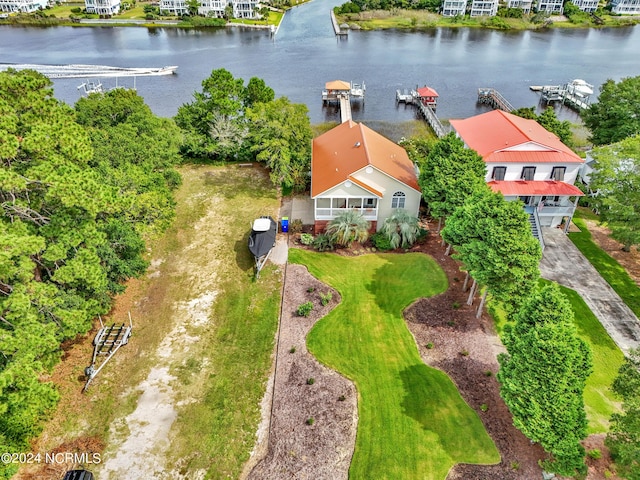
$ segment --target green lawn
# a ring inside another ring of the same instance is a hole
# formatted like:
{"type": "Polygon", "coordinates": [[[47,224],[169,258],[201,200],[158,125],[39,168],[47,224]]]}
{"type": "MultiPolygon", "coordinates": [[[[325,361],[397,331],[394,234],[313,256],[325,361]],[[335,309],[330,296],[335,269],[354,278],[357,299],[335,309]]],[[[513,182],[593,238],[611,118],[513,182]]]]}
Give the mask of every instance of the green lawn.
{"type": "Polygon", "coordinates": [[[640,288],[631,278],[623,267],[613,258],[605,252],[592,240],[591,235],[583,218],[597,218],[591,213],[582,209],[577,211],[573,219],[574,222],[582,231],[568,234],[570,239],[622,299],[629,308],[640,318],[640,288]]]}
{"type": "Polygon", "coordinates": [[[444,479],[452,466],[459,462],[489,464],[499,462],[499,454],[477,415],[463,400],[447,375],[424,364],[402,316],[402,310],[419,297],[427,297],[443,292],[447,286],[446,276],[431,257],[422,254],[386,255],[367,255],[351,258],[292,249],[289,255],[289,261],[306,265],[314,276],[338,290],[342,297],[342,303],[313,328],[307,339],[309,349],[318,359],[354,381],[359,393],[358,406],[359,420],[355,451],[350,470],[350,479],[444,479]]]}

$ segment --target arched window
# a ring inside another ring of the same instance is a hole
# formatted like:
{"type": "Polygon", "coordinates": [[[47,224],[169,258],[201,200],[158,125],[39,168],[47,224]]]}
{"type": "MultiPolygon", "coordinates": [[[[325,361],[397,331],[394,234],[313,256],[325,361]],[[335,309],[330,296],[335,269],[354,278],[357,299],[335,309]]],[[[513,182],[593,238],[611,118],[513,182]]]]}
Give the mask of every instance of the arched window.
{"type": "Polygon", "coordinates": [[[394,209],[405,208],[405,196],[404,192],[398,191],[393,194],[391,207],[394,209]]]}

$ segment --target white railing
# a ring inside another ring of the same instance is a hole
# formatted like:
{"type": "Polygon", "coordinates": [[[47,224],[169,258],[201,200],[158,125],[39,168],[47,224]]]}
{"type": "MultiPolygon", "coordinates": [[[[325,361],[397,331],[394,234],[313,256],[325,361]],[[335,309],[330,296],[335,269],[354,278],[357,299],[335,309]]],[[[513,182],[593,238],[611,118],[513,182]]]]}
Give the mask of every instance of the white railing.
{"type": "Polygon", "coordinates": [[[560,206],[548,206],[546,205],[541,208],[538,208],[538,217],[551,216],[565,216],[574,214],[575,207],[574,205],[560,206]]]}
{"type": "Polygon", "coordinates": [[[351,208],[315,208],[315,218],[318,220],[331,220],[339,215],[344,213],[349,210],[353,210],[361,213],[366,220],[377,220],[377,208],[366,208],[355,207],[351,208]]]}

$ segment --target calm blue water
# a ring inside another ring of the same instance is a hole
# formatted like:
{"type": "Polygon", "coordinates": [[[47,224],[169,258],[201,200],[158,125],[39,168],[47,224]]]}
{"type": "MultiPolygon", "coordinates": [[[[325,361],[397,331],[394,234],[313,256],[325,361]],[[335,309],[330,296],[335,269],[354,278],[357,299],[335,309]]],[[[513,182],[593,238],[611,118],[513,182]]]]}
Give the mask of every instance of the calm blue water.
{"type": "MultiPolygon", "coordinates": [[[[582,78],[598,87],[606,80],[640,75],[640,63],[637,52],[640,45],[640,28],[531,31],[509,33],[475,29],[434,29],[422,32],[389,31],[351,32],[347,40],[339,40],[334,36],[329,17],[329,9],[343,0],[315,0],[287,13],[275,40],[266,31],[245,29],[197,30],[90,27],[26,28],[0,26],[0,62],[31,63],[81,63],[126,66],[152,66],[179,65],[178,75],[165,77],[140,77],[135,81],[138,91],[157,115],[173,116],[180,105],[191,100],[192,94],[213,69],[224,68],[246,80],[253,76],[261,77],[280,95],[288,96],[291,101],[307,104],[312,123],[339,118],[335,111],[322,106],[320,93],[326,81],[337,79],[367,83],[367,95],[363,106],[353,110],[355,120],[399,121],[414,118],[414,109],[395,104],[395,89],[428,84],[440,93],[438,114],[442,119],[471,116],[485,109],[476,105],[477,87],[495,87],[516,107],[538,105],[538,94],[530,91],[528,85],[561,84],[575,78],[582,78]]],[[[80,97],[77,88],[82,79],[55,80],[56,97],[72,104],[80,97]]],[[[573,119],[576,115],[562,108],[561,117],[573,119]]],[[[119,79],[120,85],[133,86],[133,79],[119,79]]],[[[115,79],[102,79],[106,87],[115,86],[115,79]]]]}

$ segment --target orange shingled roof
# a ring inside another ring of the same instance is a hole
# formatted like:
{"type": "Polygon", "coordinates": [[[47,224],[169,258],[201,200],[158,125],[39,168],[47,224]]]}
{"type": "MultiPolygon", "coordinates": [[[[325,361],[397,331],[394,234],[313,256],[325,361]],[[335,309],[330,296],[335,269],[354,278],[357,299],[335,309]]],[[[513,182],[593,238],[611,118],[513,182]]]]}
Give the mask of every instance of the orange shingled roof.
{"type": "Polygon", "coordinates": [[[325,83],[325,89],[330,90],[350,90],[351,86],[349,82],[338,80],[333,80],[335,81],[330,81],[325,83]]]}
{"type": "Polygon", "coordinates": [[[562,153],[562,160],[557,160],[564,163],[573,162],[584,162],[581,158],[559,140],[556,135],[548,131],[534,120],[527,119],[499,110],[489,112],[462,120],[451,120],[450,122],[454,129],[469,147],[475,150],[487,161],[488,157],[496,152],[503,151],[525,144],[529,144],[528,149],[519,151],[520,155],[526,155],[530,152],[553,151],[562,153]],[[535,148],[536,143],[540,148],[535,148]]]}
{"type": "Polygon", "coordinates": [[[499,192],[506,196],[583,196],[584,194],[576,187],[565,182],[548,180],[538,181],[532,181],[518,180],[516,181],[491,181],[486,184],[495,192],[499,192]]]}
{"type": "MultiPolygon", "coordinates": [[[[349,179],[355,181],[350,175],[370,165],[414,189],[420,191],[414,166],[403,148],[362,124],[349,120],[313,140],[312,150],[311,179],[311,196],[315,197],[349,179]]],[[[354,182],[372,193],[379,193],[377,189],[354,182]]]]}

